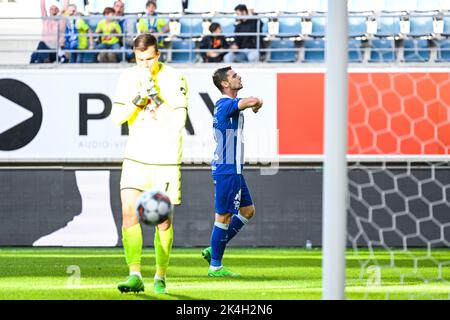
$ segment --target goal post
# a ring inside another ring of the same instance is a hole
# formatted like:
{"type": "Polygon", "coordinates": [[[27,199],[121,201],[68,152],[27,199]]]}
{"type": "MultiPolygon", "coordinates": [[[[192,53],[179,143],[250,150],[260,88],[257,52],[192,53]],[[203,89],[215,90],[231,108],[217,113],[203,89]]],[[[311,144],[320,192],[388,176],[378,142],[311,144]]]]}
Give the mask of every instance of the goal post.
{"type": "Polygon", "coordinates": [[[325,88],[324,141],[323,199],[322,207],[323,213],[322,242],[323,246],[322,275],[322,298],[328,300],[345,299],[345,268],[347,205],[347,162],[346,158],[347,146],[347,110],[348,102],[347,65],[348,56],[347,45],[348,41],[347,10],[347,0],[328,0],[326,36],[326,48],[325,52],[326,62],[325,88]]]}

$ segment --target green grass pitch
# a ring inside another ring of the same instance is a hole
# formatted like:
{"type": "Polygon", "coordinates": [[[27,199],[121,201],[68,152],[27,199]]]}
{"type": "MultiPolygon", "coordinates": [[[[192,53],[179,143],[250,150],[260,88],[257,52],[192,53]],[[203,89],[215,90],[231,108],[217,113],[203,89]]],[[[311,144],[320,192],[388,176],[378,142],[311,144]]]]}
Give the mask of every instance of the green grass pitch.
{"type": "MultiPolygon", "coordinates": [[[[117,283],[124,280],[128,274],[122,248],[0,248],[0,299],[120,299],[189,299],[238,300],[242,299],[259,300],[321,299],[321,251],[292,248],[239,248],[229,247],[224,258],[224,265],[243,275],[241,279],[213,279],[206,276],[207,264],[201,257],[201,248],[174,248],[167,278],[168,295],[154,296],[152,284],[154,269],[154,259],[153,248],[145,248],[143,252],[143,267],[142,271],[146,288],[144,293],[136,294],[120,294],[116,288],[117,283]],[[76,274],[72,270],[80,270],[78,283],[76,274]]],[[[450,249],[434,249],[430,259],[425,250],[415,249],[406,253],[402,252],[395,253],[395,266],[391,265],[393,253],[379,250],[372,257],[368,251],[358,251],[358,257],[352,249],[347,252],[347,281],[346,298],[351,299],[449,299],[450,289],[450,249]],[[369,258],[374,259],[383,267],[378,270],[381,277],[378,283],[365,271],[371,263],[369,258]]]]}

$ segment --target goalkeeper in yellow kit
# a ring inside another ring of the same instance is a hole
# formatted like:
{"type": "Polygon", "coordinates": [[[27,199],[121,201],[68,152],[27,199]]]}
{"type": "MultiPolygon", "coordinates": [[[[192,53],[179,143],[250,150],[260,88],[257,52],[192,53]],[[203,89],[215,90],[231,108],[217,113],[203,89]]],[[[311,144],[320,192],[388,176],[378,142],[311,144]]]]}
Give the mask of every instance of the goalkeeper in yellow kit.
{"type": "MultiPolygon", "coordinates": [[[[137,200],[143,191],[153,188],[164,191],[169,195],[172,204],[177,205],[181,203],[181,175],[180,168],[182,153],[182,130],[185,124],[187,113],[187,86],[184,76],[175,69],[158,61],[160,55],[157,40],[153,35],[146,33],[138,35],[134,41],[134,51],[137,65],[126,69],[121,75],[117,85],[112,111],[112,119],[117,124],[128,122],[129,134],[123,163],[120,183],[123,221],[122,228],[122,238],[126,261],[129,267],[129,277],[123,282],[118,284],[118,289],[122,292],[134,292],[145,291],[141,273],[142,232],[135,210],[137,200]]],[[[154,278],[154,293],[166,293],[166,273],[173,241],[172,222],[170,218],[156,227],[154,242],[156,261],[156,270],[154,278]]]]}

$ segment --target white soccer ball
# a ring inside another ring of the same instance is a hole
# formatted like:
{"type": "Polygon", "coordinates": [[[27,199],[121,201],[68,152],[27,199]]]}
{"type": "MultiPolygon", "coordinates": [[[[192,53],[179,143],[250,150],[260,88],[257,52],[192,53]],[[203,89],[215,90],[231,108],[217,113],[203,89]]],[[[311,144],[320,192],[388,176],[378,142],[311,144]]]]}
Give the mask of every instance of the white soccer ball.
{"type": "Polygon", "coordinates": [[[136,207],[136,213],[140,220],[145,224],[155,226],[165,221],[171,217],[173,211],[173,207],[169,198],[164,192],[157,190],[150,190],[142,193],[137,202],[136,207]]]}

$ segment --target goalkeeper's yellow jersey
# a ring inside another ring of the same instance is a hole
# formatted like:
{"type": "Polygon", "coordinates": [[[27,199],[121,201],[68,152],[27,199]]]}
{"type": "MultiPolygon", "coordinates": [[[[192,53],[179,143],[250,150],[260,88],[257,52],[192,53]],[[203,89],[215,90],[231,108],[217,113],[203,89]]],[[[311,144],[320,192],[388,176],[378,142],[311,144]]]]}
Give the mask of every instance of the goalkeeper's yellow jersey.
{"type": "Polygon", "coordinates": [[[185,77],[177,70],[160,62],[160,69],[155,78],[156,87],[164,103],[155,110],[153,102],[143,109],[136,107],[132,101],[138,94],[142,97],[146,96],[146,90],[151,82],[150,73],[147,69],[135,66],[126,69],[121,75],[118,82],[113,102],[112,113],[112,119],[117,125],[128,121],[129,135],[125,152],[125,158],[151,165],[176,165],[181,164],[182,154],[182,130],[185,124],[187,113],[187,85],[185,77]]]}

